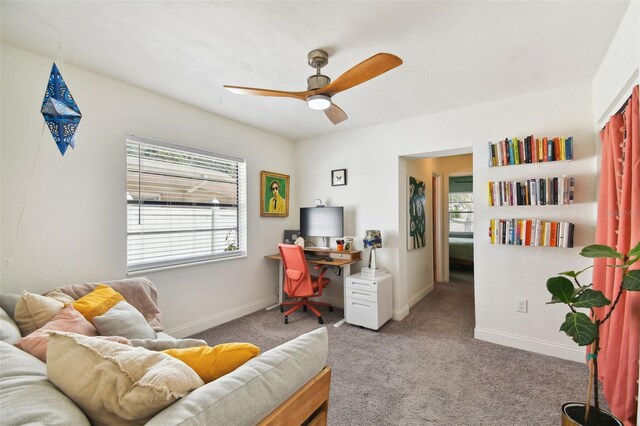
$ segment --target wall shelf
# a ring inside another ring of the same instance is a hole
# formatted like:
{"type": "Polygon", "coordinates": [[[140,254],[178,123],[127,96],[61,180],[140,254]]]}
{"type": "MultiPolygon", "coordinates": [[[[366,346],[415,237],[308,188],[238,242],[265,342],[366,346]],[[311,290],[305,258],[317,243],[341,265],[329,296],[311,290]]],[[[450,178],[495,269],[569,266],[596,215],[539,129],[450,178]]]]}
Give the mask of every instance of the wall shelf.
{"type": "Polygon", "coordinates": [[[558,137],[550,138],[544,137],[538,140],[533,135],[520,139],[516,138],[503,140],[495,143],[489,142],[489,167],[496,167],[512,165],[517,165],[541,163],[559,161],[569,161],[573,159],[573,139],[571,136],[567,137],[558,137]]]}
{"type": "Polygon", "coordinates": [[[490,207],[507,206],[535,206],[558,205],[572,205],[574,201],[574,177],[560,176],[562,177],[540,178],[528,179],[524,181],[492,181],[488,182],[488,203],[490,207]]]}
{"type": "Polygon", "coordinates": [[[491,219],[489,229],[490,243],[502,245],[555,247],[566,248],[572,248],[574,240],[574,230],[575,226],[573,223],[565,222],[548,221],[539,219],[525,219],[512,218],[508,219],[491,219]]]}

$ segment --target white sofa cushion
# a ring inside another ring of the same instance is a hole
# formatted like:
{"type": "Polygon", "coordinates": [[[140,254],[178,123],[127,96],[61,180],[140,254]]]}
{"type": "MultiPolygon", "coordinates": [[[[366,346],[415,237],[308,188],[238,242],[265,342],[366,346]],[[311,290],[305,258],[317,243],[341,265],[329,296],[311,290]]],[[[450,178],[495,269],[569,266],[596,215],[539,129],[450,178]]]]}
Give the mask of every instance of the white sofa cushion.
{"type": "Polygon", "coordinates": [[[0,340],[1,340],[10,344],[14,344],[22,338],[21,333],[16,323],[12,319],[5,311],[4,309],[0,308],[0,340]]]}
{"type": "Polygon", "coordinates": [[[169,424],[192,425],[232,425],[236,426],[247,425],[255,425],[322,370],[326,364],[328,349],[328,338],[326,328],[319,328],[264,353],[241,366],[231,374],[225,376],[195,390],[154,417],[147,425],[165,425],[169,424]]]}
{"type": "Polygon", "coordinates": [[[90,424],[83,412],[66,396],[47,380],[46,367],[44,363],[25,352],[5,342],[0,342],[0,423],[5,426],[32,424],[61,425],[76,425],[81,426],[90,424]]]}
{"type": "Polygon", "coordinates": [[[141,424],[147,421],[154,415],[192,390],[204,384],[197,374],[185,364],[165,354],[71,333],[50,331],[47,358],[47,370],[50,381],[58,387],[75,402],[96,425],[114,425],[141,424]]]}

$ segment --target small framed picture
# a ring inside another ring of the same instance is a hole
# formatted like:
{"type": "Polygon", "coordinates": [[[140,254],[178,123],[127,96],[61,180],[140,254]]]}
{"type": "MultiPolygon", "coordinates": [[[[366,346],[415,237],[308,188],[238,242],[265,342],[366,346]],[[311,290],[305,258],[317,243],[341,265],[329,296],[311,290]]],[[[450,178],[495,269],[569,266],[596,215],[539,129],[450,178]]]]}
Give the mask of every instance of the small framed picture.
{"type": "Polygon", "coordinates": [[[300,231],[298,230],[285,230],[284,232],[284,236],[283,243],[288,244],[294,244],[300,235],[300,231]]]}
{"type": "Polygon", "coordinates": [[[352,248],[353,242],[353,238],[351,237],[345,237],[345,241],[344,250],[347,251],[351,250],[352,248]]]}
{"type": "Polygon", "coordinates": [[[332,186],[340,186],[347,185],[347,169],[339,169],[335,170],[332,170],[331,175],[332,182],[332,186]]]}

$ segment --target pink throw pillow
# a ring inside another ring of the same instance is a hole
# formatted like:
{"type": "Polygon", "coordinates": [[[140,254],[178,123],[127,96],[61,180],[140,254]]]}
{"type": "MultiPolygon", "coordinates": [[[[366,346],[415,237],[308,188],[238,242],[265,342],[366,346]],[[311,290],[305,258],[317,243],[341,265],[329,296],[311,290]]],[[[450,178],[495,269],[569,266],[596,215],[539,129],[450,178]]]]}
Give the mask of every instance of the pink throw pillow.
{"type": "Polygon", "coordinates": [[[47,347],[49,336],[45,330],[55,330],[80,334],[88,336],[97,336],[98,332],[92,324],[84,318],[84,316],[71,305],[67,305],[51,320],[40,328],[19,340],[15,346],[46,362],[47,347]]]}

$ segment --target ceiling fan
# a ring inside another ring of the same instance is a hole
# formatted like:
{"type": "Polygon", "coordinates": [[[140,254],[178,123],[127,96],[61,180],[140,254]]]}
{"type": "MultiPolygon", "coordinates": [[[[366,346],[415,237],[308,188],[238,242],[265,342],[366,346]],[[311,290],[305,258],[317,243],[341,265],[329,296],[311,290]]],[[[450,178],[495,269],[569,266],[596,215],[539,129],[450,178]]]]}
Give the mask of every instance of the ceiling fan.
{"type": "Polygon", "coordinates": [[[321,74],[321,70],[328,62],[328,55],[326,51],[318,49],[308,52],[308,62],[310,66],[316,69],[316,73],[307,79],[308,86],[306,91],[300,91],[296,92],[225,85],[226,89],[237,94],[278,97],[288,97],[306,101],[310,108],[316,110],[323,110],[331,122],[335,125],[347,119],[347,115],[342,109],[332,102],[332,97],[336,94],[356,86],[382,74],[404,63],[399,57],[388,53],[379,53],[354,66],[332,82],[330,78],[321,74]]]}

